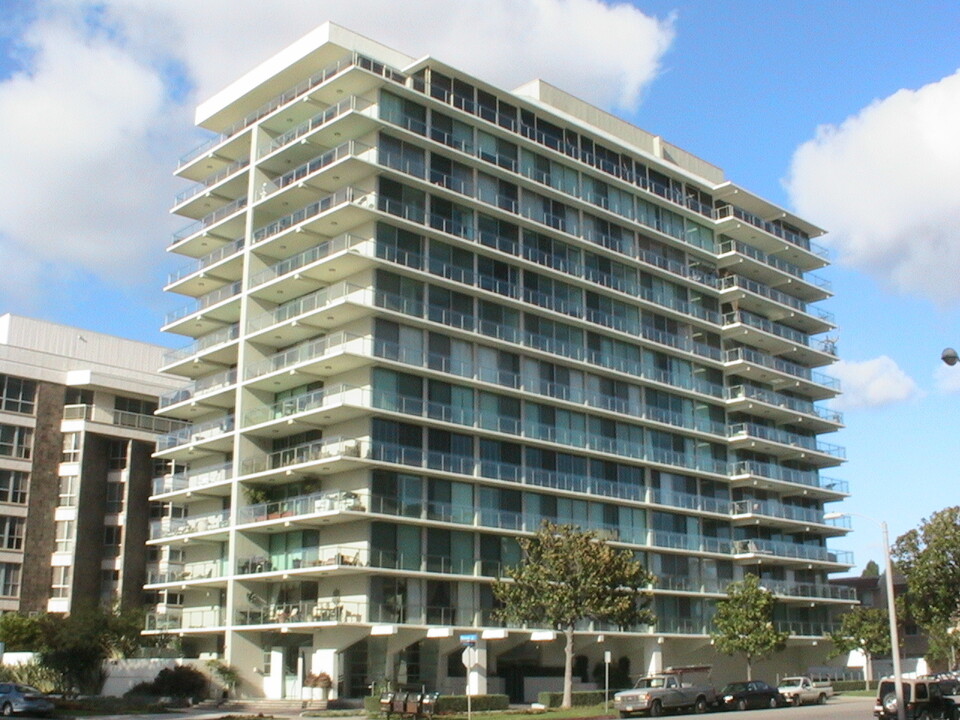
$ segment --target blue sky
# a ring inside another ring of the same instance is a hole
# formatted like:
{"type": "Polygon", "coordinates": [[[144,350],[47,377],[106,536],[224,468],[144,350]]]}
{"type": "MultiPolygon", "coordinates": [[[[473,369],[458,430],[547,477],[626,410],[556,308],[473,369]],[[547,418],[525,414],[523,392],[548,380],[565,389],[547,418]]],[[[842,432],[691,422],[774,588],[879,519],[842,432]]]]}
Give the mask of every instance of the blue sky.
{"type": "MultiPolygon", "coordinates": [[[[821,273],[832,281],[836,296],[824,305],[837,316],[842,379],[847,428],[828,440],[846,446],[850,462],[826,473],[849,480],[853,495],[843,509],[888,521],[895,536],[939,508],[960,503],[960,366],[949,372],[937,359],[944,345],[960,345],[960,203],[960,42],[960,2],[640,0],[617,8],[596,0],[415,0],[398,4],[389,0],[280,0],[269,4],[251,0],[0,0],[0,134],[9,139],[0,149],[5,188],[0,197],[0,263],[17,268],[0,287],[0,309],[172,346],[187,342],[158,332],[165,312],[188,303],[160,292],[166,273],[183,264],[163,253],[171,231],[185,223],[165,213],[181,184],[170,176],[178,158],[203,137],[190,126],[194,104],[324,20],[333,19],[415,56],[430,53],[508,88],[536,75],[596,103],[721,167],[731,180],[833,231],[821,241],[831,247],[836,264],[821,273]],[[417,24],[407,21],[412,8],[420,10],[417,24]]],[[[858,565],[880,556],[879,532],[868,522],[854,518],[855,533],[831,545],[855,551],[858,565]]]]}

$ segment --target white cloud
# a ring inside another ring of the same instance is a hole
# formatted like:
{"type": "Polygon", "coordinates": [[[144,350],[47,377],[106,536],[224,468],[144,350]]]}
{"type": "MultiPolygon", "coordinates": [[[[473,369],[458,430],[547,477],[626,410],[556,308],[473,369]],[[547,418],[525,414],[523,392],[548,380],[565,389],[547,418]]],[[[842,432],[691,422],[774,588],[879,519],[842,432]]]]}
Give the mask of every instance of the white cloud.
{"type": "Polygon", "coordinates": [[[960,71],[917,90],[902,90],[867,107],[838,126],[820,126],[815,138],[800,146],[795,153],[787,185],[797,211],[832,231],[825,240],[839,248],[842,262],[871,273],[899,291],[921,295],[943,304],[960,298],[960,192],[960,132],[960,71]]]}
{"type": "Polygon", "coordinates": [[[135,43],[161,51],[175,48],[197,81],[200,97],[209,96],[261,61],[328,19],[416,57],[428,54],[509,89],[538,76],[584,98],[603,105],[633,106],[658,70],[659,62],[674,38],[673,18],[661,20],[646,15],[627,2],[605,3],[600,0],[451,0],[324,0],[289,0],[267,3],[256,0],[106,0],[111,16],[119,20],[135,43]]]}
{"type": "Polygon", "coordinates": [[[0,168],[15,169],[0,197],[0,257],[15,257],[32,272],[22,274],[15,291],[11,284],[0,287],[0,302],[9,302],[15,293],[45,294],[39,278],[55,270],[64,280],[82,271],[116,282],[141,283],[144,277],[128,270],[144,263],[159,263],[171,229],[186,222],[167,215],[178,182],[170,174],[179,156],[191,148],[193,106],[326,20],[333,20],[414,56],[429,54],[509,88],[538,76],[589,100],[608,106],[635,104],[646,85],[655,77],[660,59],[673,40],[673,19],[657,20],[624,3],[611,5],[595,0],[323,0],[284,0],[278,3],[247,0],[37,0],[37,19],[20,39],[28,66],[0,83],[0,168]]]}
{"type": "Polygon", "coordinates": [[[839,361],[830,367],[830,373],[840,379],[843,394],[832,402],[833,406],[842,410],[851,410],[883,406],[905,401],[919,396],[921,392],[914,380],[901,369],[894,360],[885,355],[874,359],[863,361],[839,361]]]}

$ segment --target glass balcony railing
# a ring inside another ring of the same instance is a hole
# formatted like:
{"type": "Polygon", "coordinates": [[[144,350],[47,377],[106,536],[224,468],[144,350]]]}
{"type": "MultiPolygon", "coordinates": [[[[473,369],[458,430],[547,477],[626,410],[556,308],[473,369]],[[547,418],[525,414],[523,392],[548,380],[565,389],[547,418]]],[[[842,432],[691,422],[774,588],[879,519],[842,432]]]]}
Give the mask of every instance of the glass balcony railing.
{"type": "Polygon", "coordinates": [[[815,436],[806,436],[780,429],[760,425],[753,423],[739,423],[728,426],[728,437],[732,438],[743,437],[758,439],[831,455],[838,458],[845,458],[845,449],[837,445],[818,441],[815,436]]]}
{"type": "Polygon", "coordinates": [[[164,364],[168,365],[185,360],[204,351],[209,350],[221,345],[225,345],[239,338],[239,324],[235,323],[229,326],[222,328],[199,338],[193,343],[184,348],[169,351],[164,354],[164,364]]]}
{"type": "Polygon", "coordinates": [[[842,424],[843,416],[841,412],[820,406],[814,403],[753,385],[740,385],[727,388],[727,400],[747,399],[756,400],[771,405],[785,408],[795,412],[818,417],[827,421],[842,424]]]}
{"type": "Polygon", "coordinates": [[[310,442],[267,454],[263,456],[244,459],[241,463],[241,475],[247,475],[341,457],[352,458],[366,457],[367,449],[365,442],[352,438],[346,439],[338,437],[333,437],[310,442]]]}
{"type": "Polygon", "coordinates": [[[337,302],[352,300],[358,304],[372,305],[372,291],[368,288],[351,283],[340,282],[309,293],[267,312],[256,315],[247,320],[247,333],[255,333],[280,323],[286,322],[317,311],[337,302]]]}
{"type": "Polygon", "coordinates": [[[224,530],[229,522],[229,510],[221,511],[183,518],[167,518],[151,522],[150,529],[150,539],[152,540],[190,534],[224,530]]]}
{"type": "Polygon", "coordinates": [[[236,282],[221,287],[206,294],[199,297],[194,303],[169,313],[166,316],[164,324],[169,325],[177,321],[204,310],[221,302],[239,296],[242,286],[242,282],[236,282]]]}
{"type": "Polygon", "coordinates": [[[753,539],[737,540],[734,544],[734,554],[765,555],[840,564],[852,564],[853,554],[847,551],[834,551],[822,546],[807,545],[762,539],[753,539]]]}
{"type": "Polygon", "coordinates": [[[157,451],[159,452],[190,444],[200,443],[214,439],[233,431],[234,427],[234,415],[228,415],[198,424],[190,424],[174,433],[158,436],[157,441],[157,451]]]}
{"type": "Polygon", "coordinates": [[[278,420],[286,420],[296,415],[347,403],[370,408],[370,389],[346,384],[336,384],[288,398],[265,407],[252,409],[243,415],[243,427],[278,420]]]}
{"type": "Polygon", "coordinates": [[[231,369],[200,378],[180,388],[162,394],[159,399],[159,405],[161,409],[183,402],[200,398],[236,384],[237,380],[237,371],[235,367],[231,369]]]}
{"type": "Polygon", "coordinates": [[[270,281],[297,271],[313,263],[336,253],[357,248],[364,243],[371,242],[369,238],[348,234],[343,234],[332,239],[323,241],[305,251],[277,263],[266,269],[252,275],[250,281],[250,289],[258,287],[270,281]]]}
{"type": "Polygon", "coordinates": [[[154,495],[199,488],[228,481],[232,476],[233,466],[231,462],[199,468],[187,470],[153,478],[152,491],[154,495]]]}
{"type": "Polygon", "coordinates": [[[738,347],[726,351],[724,358],[725,363],[746,362],[759,365],[803,379],[839,392],[840,388],[839,380],[794,363],[745,347],[738,347]]]}
{"type": "Polygon", "coordinates": [[[243,249],[245,242],[245,238],[241,237],[233,241],[182,267],[178,270],[168,275],[167,284],[170,285],[188,276],[201,271],[222,260],[237,254],[243,249]]]}
{"type": "Polygon", "coordinates": [[[209,175],[199,182],[189,187],[176,195],[174,206],[178,206],[193,197],[201,193],[249,165],[249,158],[245,157],[240,159],[217,171],[209,175]]]}
{"type": "Polygon", "coordinates": [[[183,563],[165,570],[152,571],[147,574],[147,585],[172,583],[221,578],[227,576],[227,563],[223,560],[212,560],[204,562],[183,563]]]}
{"type": "Polygon", "coordinates": [[[304,342],[293,347],[258,361],[249,363],[245,369],[245,379],[250,380],[273,372],[294,370],[298,365],[316,362],[324,357],[340,352],[354,352],[362,356],[369,356],[371,343],[370,339],[354,334],[340,331],[326,336],[304,342]]]}
{"type": "Polygon", "coordinates": [[[735,476],[751,475],[810,487],[823,489],[828,491],[846,494],[849,489],[846,481],[823,477],[814,471],[803,471],[785,467],[771,463],[752,461],[738,461],[731,463],[730,475],[735,476]]]}
{"type": "Polygon", "coordinates": [[[352,156],[359,156],[372,150],[372,147],[354,140],[350,140],[322,154],[274,179],[263,182],[260,187],[258,200],[263,200],[279,190],[306,179],[345,158],[352,156]]]}
{"type": "Polygon", "coordinates": [[[360,190],[352,187],[347,187],[325,196],[319,200],[263,226],[254,230],[253,235],[253,243],[260,243],[293,227],[342,205],[351,203],[373,208],[373,194],[367,191],[360,190]]]}
{"type": "Polygon", "coordinates": [[[273,139],[261,148],[258,154],[258,158],[262,158],[278,149],[286,146],[305,135],[320,128],[351,111],[361,112],[373,106],[372,102],[356,96],[352,96],[326,109],[281,135],[273,139]]]}
{"type": "Polygon", "coordinates": [[[191,223],[177,231],[173,234],[172,245],[198,233],[245,208],[247,204],[247,196],[245,195],[212,212],[195,222],[191,223]]]}

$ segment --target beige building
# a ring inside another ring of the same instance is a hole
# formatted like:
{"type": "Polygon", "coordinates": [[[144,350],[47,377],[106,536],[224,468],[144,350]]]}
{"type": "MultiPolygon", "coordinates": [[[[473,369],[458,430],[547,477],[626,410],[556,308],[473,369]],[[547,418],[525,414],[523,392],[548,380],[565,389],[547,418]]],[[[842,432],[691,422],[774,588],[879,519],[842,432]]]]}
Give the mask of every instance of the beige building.
{"type": "Polygon", "coordinates": [[[578,673],[587,681],[606,648],[634,671],[714,660],[718,682],[744,673],[737,661],[714,657],[708,636],[714,602],[731,582],[752,571],[781,599],[777,620],[792,636],[776,667],[796,671],[821,660],[830,606],[852,603],[853,592],[827,584],[827,574],[851,567],[851,555],[830,545],[848,526],[824,519],[824,505],[846,497],[846,483],[820,474],[842,463],[843,449],[820,439],[841,427],[841,416],[818,403],[838,394],[838,381],[819,370],[835,361],[832,317],[813,303],[831,296],[828,283],[811,272],[827,265],[816,227],[727,180],[720,168],[538,80],[509,93],[432,58],[411,58],[329,23],[310,33],[198,107],[197,124],[216,135],[182,159],[176,173],[192,183],[177,199],[173,211],[191,220],[168,248],[190,260],[166,288],[192,299],[163,326],[191,341],[164,369],[185,378],[182,388],[161,398],[160,417],[192,422],[190,429],[160,438],[157,456],[183,468],[156,483],[154,499],[168,509],[151,530],[149,545],[178,555],[177,574],[152,577],[151,590],[177,594],[178,607],[158,607],[153,631],[180,633],[186,649],[221,654],[242,672],[244,694],[299,698],[306,673],[328,672],[342,695],[359,696],[378,678],[425,685],[443,691],[505,692],[517,700],[552,684],[563,653],[550,628],[510,628],[496,620],[491,584],[519,555],[516,539],[547,519],[588,528],[637,553],[656,575],[656,626],[620,629],[585,624],[577,634],[578,673]],[[477,634],[479,662],[464,678],[459,637],[477,634]]]}
{"type": "Polygon", "coordinates": [[[161,364],[164,348],[5,313],[0,316],[0,571],[0,610],[68,612],[79,603],[143,604],[151,479],[156,474],[152,456],[157,436],[181,425],[180,421],[154,417],[159,394],[175,383],[153,371],[161,364]]]}

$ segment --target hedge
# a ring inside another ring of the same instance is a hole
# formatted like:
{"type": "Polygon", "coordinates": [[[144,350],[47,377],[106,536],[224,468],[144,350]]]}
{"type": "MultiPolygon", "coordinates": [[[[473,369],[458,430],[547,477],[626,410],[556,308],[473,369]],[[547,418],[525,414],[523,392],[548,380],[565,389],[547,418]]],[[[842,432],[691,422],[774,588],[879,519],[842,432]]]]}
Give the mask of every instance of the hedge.
{"type": "MultiPolygon", "coordinates": [[[[572,692],[572,706],[593,706],[605,702],[605,694],[603,690],[594,690],[592,691],[576,691],[572,692]]],[[[538,702],[548,708],[553,708],[558,707],[562,704],[563,696],[563,692],[540,692],[538,695],[538,702]]],[[[611,688],[609,692],[609,699],[612,701],[614,694],[619,690],[611,688]]]]}
{"type": "MultiPolygon", "coordinates": [[[[838,692],[864,690],[867,686],[864,680],[845,680],[843,681],[836,681],[832,682],[832,686],[835,692],[838,692]]],[[[874,690],[877,688],[877,681],[874,680],[869,683],[869,689],[874,690]]]]}
{"type": "MultiPolygon", "coordinates": [[[[473,695],[471,699],[471,711],[488,711],[509,709],[509,699],[507,695],[473,695]]],[[[467,697],[463,695],[441,695],[437,700],[435,712],[440,713],[454,713],[467,712],[467,697]]],[[[370,714],[380,714],[380,696],[369,696],[364,698],[364,708],[370,714]]]]}

